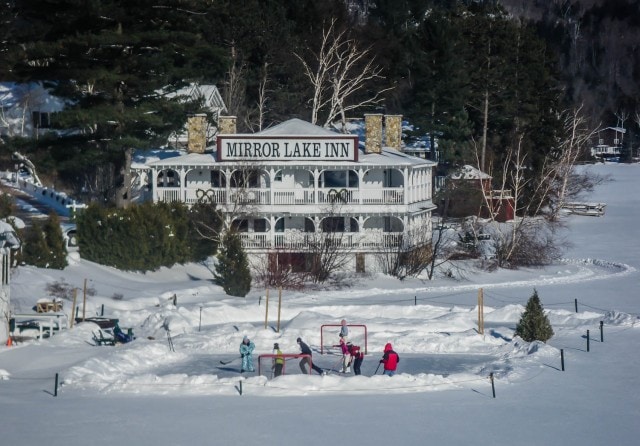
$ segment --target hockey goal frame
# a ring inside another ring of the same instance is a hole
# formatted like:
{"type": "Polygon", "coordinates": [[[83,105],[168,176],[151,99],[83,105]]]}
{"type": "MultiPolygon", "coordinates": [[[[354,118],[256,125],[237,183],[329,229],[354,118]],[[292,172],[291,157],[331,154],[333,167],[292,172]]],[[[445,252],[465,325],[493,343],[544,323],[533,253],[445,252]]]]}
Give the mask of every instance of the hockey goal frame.
{"type": "MultiPolygon", "coordinates": [[[[368,354],[368,335],[367,326],[364,324],[346,324],[347,328],[355,327],[359,327],[364,329],[364,355],[368,354]]],[[[342,327],[342,324],[322,324],[320,330],[320,353],[324,355],[324,335],[325,327],[342,327]]]]}
{"type": "MultiPolygon", "coordinates": [[[[262,375],[261,370],[263,359],[270,359],[272,360],[279,357],[284,359],[282,375],[286,374],[287,363],[287,359],[300,358],[298,359],[306,358],[310,358],[310,364],[307,374],[311,376],[313,360],[311,355],[299,353],[300,354],[263,354],[258,356],[258,375],[260,376],[262,375]]],[[[270,360],[269,367],[272,365],[270,360]]]]}

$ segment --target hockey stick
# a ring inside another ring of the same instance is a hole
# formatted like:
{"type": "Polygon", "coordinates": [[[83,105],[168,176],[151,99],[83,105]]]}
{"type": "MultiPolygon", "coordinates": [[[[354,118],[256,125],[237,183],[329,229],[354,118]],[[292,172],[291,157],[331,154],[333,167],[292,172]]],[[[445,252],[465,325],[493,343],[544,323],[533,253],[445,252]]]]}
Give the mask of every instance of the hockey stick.
{"type": "Polygon", "coordinates": [[[222,361],[221,359],[220,363],[224,365],[227,365],[241,358],[236,358],[226,361],[222,361]]]}
{"type": "Polygon", "coordinates": [[[379,362],[378,366],[375,371],[374,374],[375,375],[376,375],[379,369],[381,364],[383,363],[379,362]]]}

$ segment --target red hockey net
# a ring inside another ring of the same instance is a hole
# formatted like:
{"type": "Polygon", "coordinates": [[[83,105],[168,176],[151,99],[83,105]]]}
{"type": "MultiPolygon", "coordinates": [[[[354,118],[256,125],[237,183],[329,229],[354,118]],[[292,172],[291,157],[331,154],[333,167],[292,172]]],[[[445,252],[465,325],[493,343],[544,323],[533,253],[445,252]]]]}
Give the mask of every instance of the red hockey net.
{"type": "MultiPolygon", "coordinates": [[[[320,353],[324,354],[325,350],[335,349],[338,344],[339,346],[339,335],[342,324],[325,324],[321,326],[321,332],[320,353]]],[[[349,331],[348,341],[352,342],[353,344],[361,346],[363,353],[368,354],[368,337],[367,326],[363,324],[347,324],[349,331]]]]}
{"type": "MultiPolygon", "coordinates": [[[[289,374],[302,374],[300,367],[300,361],[304,358],[311,358],[310,360],[313,361],[312,357],[307,354],[283,354],[279,355],[275,354],[263,354],[258,356],[258,375],[263,375],[273,379],[275,371],[275,367],[274,367],[276,358],[281,357],[284,361],[282,371],[282,375],[289,374]]],[[[311,374],[312,369],[310,364],[306,364],[307,374],[311,374]]]]}

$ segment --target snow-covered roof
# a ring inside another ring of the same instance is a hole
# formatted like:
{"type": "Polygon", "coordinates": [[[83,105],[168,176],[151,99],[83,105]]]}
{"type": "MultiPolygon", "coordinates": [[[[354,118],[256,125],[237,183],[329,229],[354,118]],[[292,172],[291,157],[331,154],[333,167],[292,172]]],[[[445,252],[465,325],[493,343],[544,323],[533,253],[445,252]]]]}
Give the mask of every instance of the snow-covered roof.
{"type": "Polygon", "coordinates": [[[252,135],[253,136],[301,136],[305,135],[310,136],[328,136],[345,135],[343,134],[339,134],[323,127],[318,126],[297,118],[291,119],[252,135]]]}
{"type": "Polygon", "coordinates": [[[606,131],[610,130],[619,133],[626,133],[626,129],[621,127],[608,127],[598,130],[598,132],[606,131]]]}
{"type": "Polygon", "coordinates": [[[475,167],[470,165],[464,165],[453,173],[452,172],[451,179],[456,180],[466,180],[479,179],[477,180],[491,179],[492,177],[486,173],[481,171],[475,167]]]}
{"type": "Polygon", "coordinates": [[[208,110],[215,113],[226,111],[226,107],[217,87],[212,85],[192,83],[192,84],[179,89],[177,91],[169,93],[166,96],[170,98],[179,98],[183,97],[192,100],[196,100],[200,98],[204,98],[204,107],[208,110]]]}

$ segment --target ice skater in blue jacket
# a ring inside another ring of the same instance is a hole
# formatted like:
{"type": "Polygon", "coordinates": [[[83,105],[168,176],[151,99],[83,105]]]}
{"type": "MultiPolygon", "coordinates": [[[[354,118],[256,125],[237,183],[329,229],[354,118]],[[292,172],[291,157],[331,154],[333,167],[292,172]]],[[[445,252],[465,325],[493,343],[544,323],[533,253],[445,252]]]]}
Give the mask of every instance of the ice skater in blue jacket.
{"type": "Polygon", "coordinates": [[[246,371],[250,372],[254,372],[255,370],[253,363],[253,358],[252,354],[255,347],[254,343],[245,335],[241,344],[239,350],[242,360],[241,373],[246,371]]]}

